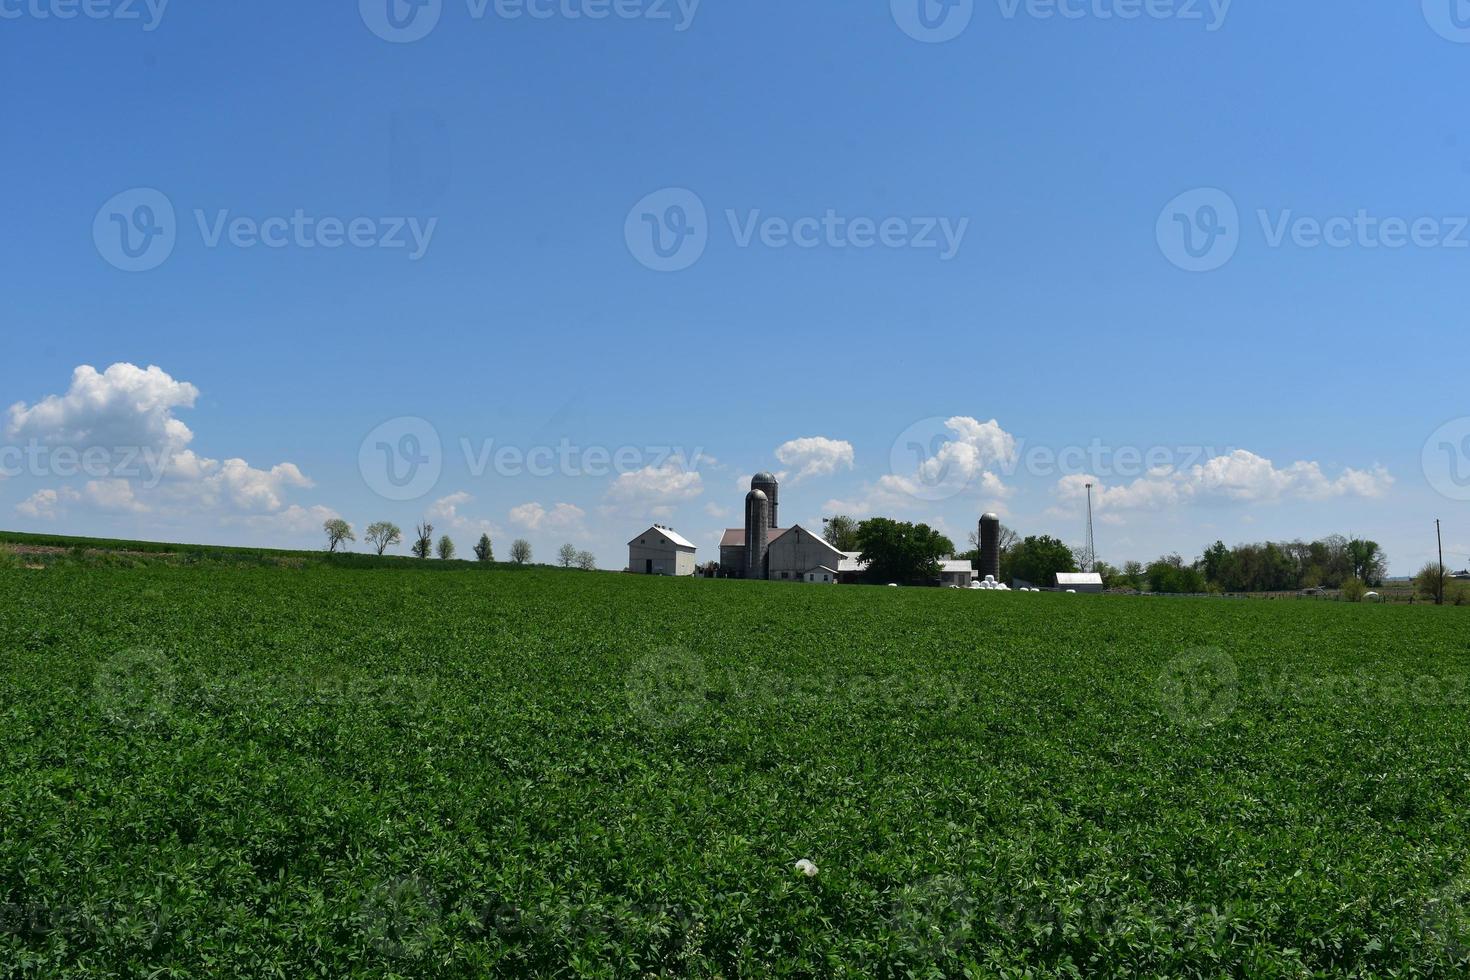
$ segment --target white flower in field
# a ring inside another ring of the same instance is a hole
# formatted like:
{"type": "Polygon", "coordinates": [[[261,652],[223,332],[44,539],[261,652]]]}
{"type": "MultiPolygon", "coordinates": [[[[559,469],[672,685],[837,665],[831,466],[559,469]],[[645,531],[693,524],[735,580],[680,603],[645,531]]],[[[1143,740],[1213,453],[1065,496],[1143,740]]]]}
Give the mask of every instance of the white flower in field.
{"type": "Polygon", "coordinates": [[[813,862],[807,859],[801,859],[796,862],[795,869],[808,877],[812,877],[818,875],[818,868],[813,862]]]}

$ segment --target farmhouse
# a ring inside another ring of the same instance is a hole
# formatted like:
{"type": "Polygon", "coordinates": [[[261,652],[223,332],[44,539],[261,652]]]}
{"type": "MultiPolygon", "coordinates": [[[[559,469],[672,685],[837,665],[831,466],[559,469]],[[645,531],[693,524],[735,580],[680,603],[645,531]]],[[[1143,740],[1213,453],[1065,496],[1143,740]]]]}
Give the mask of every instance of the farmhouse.
{"type": "Polygon", "coordinates": [[[628,571],[638,574],[675,576],[693,576],[696,570],[695,561],[696,546],[672,529],[656,524],[630,541],[628,571]]]}

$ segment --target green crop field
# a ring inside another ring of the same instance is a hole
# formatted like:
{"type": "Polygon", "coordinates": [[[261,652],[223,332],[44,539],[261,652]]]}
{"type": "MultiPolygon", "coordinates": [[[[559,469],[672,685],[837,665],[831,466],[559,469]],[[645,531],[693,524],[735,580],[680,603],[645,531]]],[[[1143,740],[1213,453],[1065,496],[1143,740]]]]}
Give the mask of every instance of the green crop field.
{"type": "Polygon", "coordinates": [[[1470,609],[808,587],[525,570],[143,563],[134,568],[60,559],[32,569],[12,558],[0,572],[0,974],[7,976],[881,976],[1451,976],[1470,959],[1470,609]]]}

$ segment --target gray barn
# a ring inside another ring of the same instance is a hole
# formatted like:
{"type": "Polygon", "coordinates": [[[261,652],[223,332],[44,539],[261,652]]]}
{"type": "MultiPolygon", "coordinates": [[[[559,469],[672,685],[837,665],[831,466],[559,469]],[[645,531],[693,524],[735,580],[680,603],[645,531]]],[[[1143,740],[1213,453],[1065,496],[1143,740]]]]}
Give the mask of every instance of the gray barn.
{"type": "Polygon", "coordinates": [[[673,530],[659,525],[655,525],[629,542],[629,571],[636,574],[675,576],[693,576],[696,571],[696,546],[673,530]]]}

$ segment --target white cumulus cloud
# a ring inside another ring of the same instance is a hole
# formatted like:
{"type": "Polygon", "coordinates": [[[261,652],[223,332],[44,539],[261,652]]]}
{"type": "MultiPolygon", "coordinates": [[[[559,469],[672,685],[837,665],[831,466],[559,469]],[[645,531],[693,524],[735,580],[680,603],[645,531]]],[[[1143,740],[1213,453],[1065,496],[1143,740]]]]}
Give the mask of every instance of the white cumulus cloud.
{"type": "Polygon", "coordinates": [[[1318,462],[1300,461],[1279,468],[1270,460],[1246,450],[1237,450],[1187,468],[1160,467],[1128,483],[1110,486],[1096,477],[1073,474],[1059,480],[1054,491],[1063,500],[1076,500],[1086,497],[1086,483],[1094,483],[1093,500],[1099,511],[1165,507],[1196,501],[1224,501],[1266,503],[1287,500],[1319,501],[1343,497],[1381,498],[1393,485],[1394,479],[1382,465],[1366,470],[1346,468],[1336,478],[1328,477],[1318,462]]]}
{"type": "Polygon", "coordinates": [[[822,437],[803,437],[786,442],[775,450],[776,458],[784,465],[795,470],[794,483],[815,477],[830,476],[840,468],[852,469],[854,465],[854,447],[849,442],[822,437]]]}
{"type": "Polygon", "coordinates": [[[532,531],[548,530],[552,531],[580,529],[586,516],[585,510],[570,503],[557,503],[549,510],[539,503],[531,502],[512,508],[509,514],[511,522],[532,531]]]}
{"type": "Polygon", "coordinates": [[[608,500],[623,507],[647,509],[657,507],[667,507],[696,498],[703,493],[703,482],[701,474],[684,466],[681,460],[672,458],[659,465],[650,465],[638,470],[620,474],[606,492],[608,500]]]}

